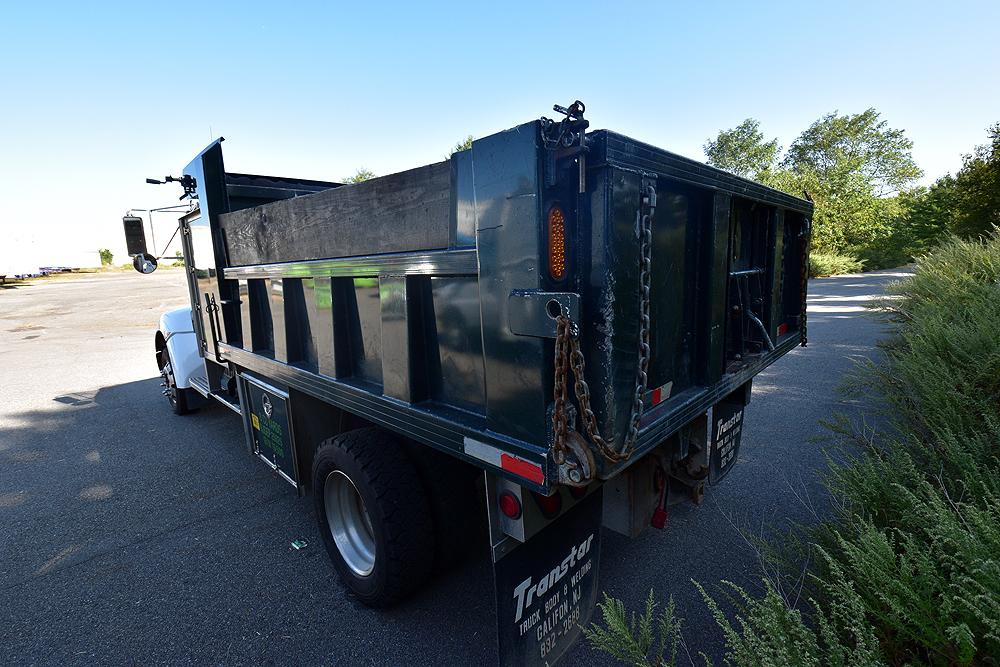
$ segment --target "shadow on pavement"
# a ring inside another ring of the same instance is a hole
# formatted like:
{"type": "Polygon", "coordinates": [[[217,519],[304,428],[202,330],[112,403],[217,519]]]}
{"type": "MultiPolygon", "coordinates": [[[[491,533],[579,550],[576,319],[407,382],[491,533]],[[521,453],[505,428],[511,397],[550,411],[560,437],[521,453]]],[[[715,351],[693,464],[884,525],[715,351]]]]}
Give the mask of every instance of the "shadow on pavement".
{"type": "Polygon", "coordinates": [[[408,663],[421,654],[446,662],[494,662],[492,574],[485,557],[436,580],[422,593],[390,611],[372,611],[350,599],[331,570],[312,516],[311,498],[300,498],[245,450],[239,417],[216,405],[184,417],[174,416],[160,395],[159,377],[54,397],[50,407],[6,416],[0,439],[0,641],[10,662],[83,662],[89,657],[111,662],[287,662],[408,663]],[[306,539],[308,547],[300,551],[290,547],[293,540],[306,539]]]}

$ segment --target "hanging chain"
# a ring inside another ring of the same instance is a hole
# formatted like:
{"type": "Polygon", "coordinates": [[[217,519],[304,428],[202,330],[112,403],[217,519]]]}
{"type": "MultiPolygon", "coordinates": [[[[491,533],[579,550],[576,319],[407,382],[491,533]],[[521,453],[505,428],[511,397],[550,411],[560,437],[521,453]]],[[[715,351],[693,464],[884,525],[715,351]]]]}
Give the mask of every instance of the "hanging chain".
{"type": "Polygon", "coordinates": [[[801,279],[800,294],[801,299],[800,318],[800,342],[801,346],[807,346],[807,296],[809,269],[809,251],[811,232],[811,223],[809,219],[805,219],[800,235],[800,275],[801,279]]]}
{"type": "Polygon", "coordinates": [[[650,328],[650,303],[652,224],[656,203],[656,194],[655,185],[649,185],[644,197],[647,204],[645,213],[641,212],[640,231],[640,312],[639,353],[631,420],[627,443],[630,451],[638,435],[639,425],[644,408],[644,397],[648,382],[647,372],[651,354],[649,342],[650,328]]]}
{"type": "Polygon", "coordinates": [[[553,394],[554,398],[553,421],[554,444],[553,449],[553,460],[558,465],[563,465],[566,461],[566,440],[568,429],[568,416],[566,412],[567,395],[568,343],[570,336],[571,324],[569,319],[561,315],[557,322],[557,331],[555,347],[555,369],[553,394]]]}
{"type": "Polygon", "coordinates": [[[637,213],[637,224],[640,242],[640,280],[639,291],[640,309],[637,371],[628,429],[622,449],[618,450],[601,435],[591,403],[591,394],[585,378],[585,360],[580,344],[577,327],[564,313],[557,318],[557,332],[555,346],[555,358],[553,428],[554,435],[553,458],[558,465],[565,463],[569,428],[566,404],[568,399],[567,372],[571,367],[574,377],[574,392],[578,401],[585,429],[590,440],[607,460],[613,463],[625,461],[632,455],[638,435],[648,381],[647,373],[650,357],[649,335],[650,331],[650,299],[652,226],[656,203],[655,185],[647,185],[643,194],[642,205],[637,213]]]}

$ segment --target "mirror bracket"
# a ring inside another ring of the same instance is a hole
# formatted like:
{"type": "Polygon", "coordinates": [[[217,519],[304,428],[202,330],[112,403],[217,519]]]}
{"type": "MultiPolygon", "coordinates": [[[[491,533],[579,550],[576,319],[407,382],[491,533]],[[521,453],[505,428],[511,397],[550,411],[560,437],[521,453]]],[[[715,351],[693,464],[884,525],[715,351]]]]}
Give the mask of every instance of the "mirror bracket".
{"type": "Polygon", "coordinates": [[[133,266],[135,270],[143,274],[150,274],[156,270],[158,265],[156,257],[142,253],[134,255],[133,262],[133,266]]]}

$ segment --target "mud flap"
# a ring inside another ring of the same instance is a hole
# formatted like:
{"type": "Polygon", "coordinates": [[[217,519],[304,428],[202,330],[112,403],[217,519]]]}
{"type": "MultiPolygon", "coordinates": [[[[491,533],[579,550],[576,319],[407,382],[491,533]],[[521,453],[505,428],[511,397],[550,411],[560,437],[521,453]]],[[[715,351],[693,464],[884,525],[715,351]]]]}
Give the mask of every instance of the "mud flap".
{"type": "Polygon", "coordinates": [[[723,479],[731,470],[738,459],[745,411],[751,395],[751,382],[748,382],[713,406],[711,413],[711,444],[709,482],[714,485],[723,479]]]}
{"type": "Polygon", "coordinates": [[[507,537],[511,549],[494,549],[493,565],[497,610],[499,665],[553,665],[563,656],[581,634],[581,627],[589,624],[597,599],[603,501],[603,488],[597,488],[524,544],[507,537]]]}

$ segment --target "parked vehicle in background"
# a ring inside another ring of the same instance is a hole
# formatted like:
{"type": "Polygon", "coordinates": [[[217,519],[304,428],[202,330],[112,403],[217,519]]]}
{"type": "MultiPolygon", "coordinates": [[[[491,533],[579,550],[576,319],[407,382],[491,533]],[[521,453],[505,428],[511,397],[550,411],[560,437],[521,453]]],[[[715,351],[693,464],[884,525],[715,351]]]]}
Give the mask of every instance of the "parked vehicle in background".
{"type": "MultiPolygon", "coordinates": [[[[300,494],[312,494],[318,525],[334,567],[352,594],[370,606],[390,606],[430,580],[431,573],[458,560],[482,532],[494,566],[500,663],[553,664],[573,642],[596,604],[602,526],[633,537],[651,525],[662,529],[670,503],[702,500],[706,486],[722,481],[736,463],[753,376],[806,339],[805,302],[811,203],[612,132],[591,131],[579,101],[554,120],[543,118],[478,140],[446,161],[351,185],[226,171],[220,138],[201,152],[175,181],[196,206],[179,220],[191,307],[163,314],[154,347],[170,407],[183,415],[207,400],[219,401],[243,419],[246,447],[300,494]]],[[[128,249],[143,273],[156,268],[145,247],[141,218],[125,218],[128,249]]]]}

